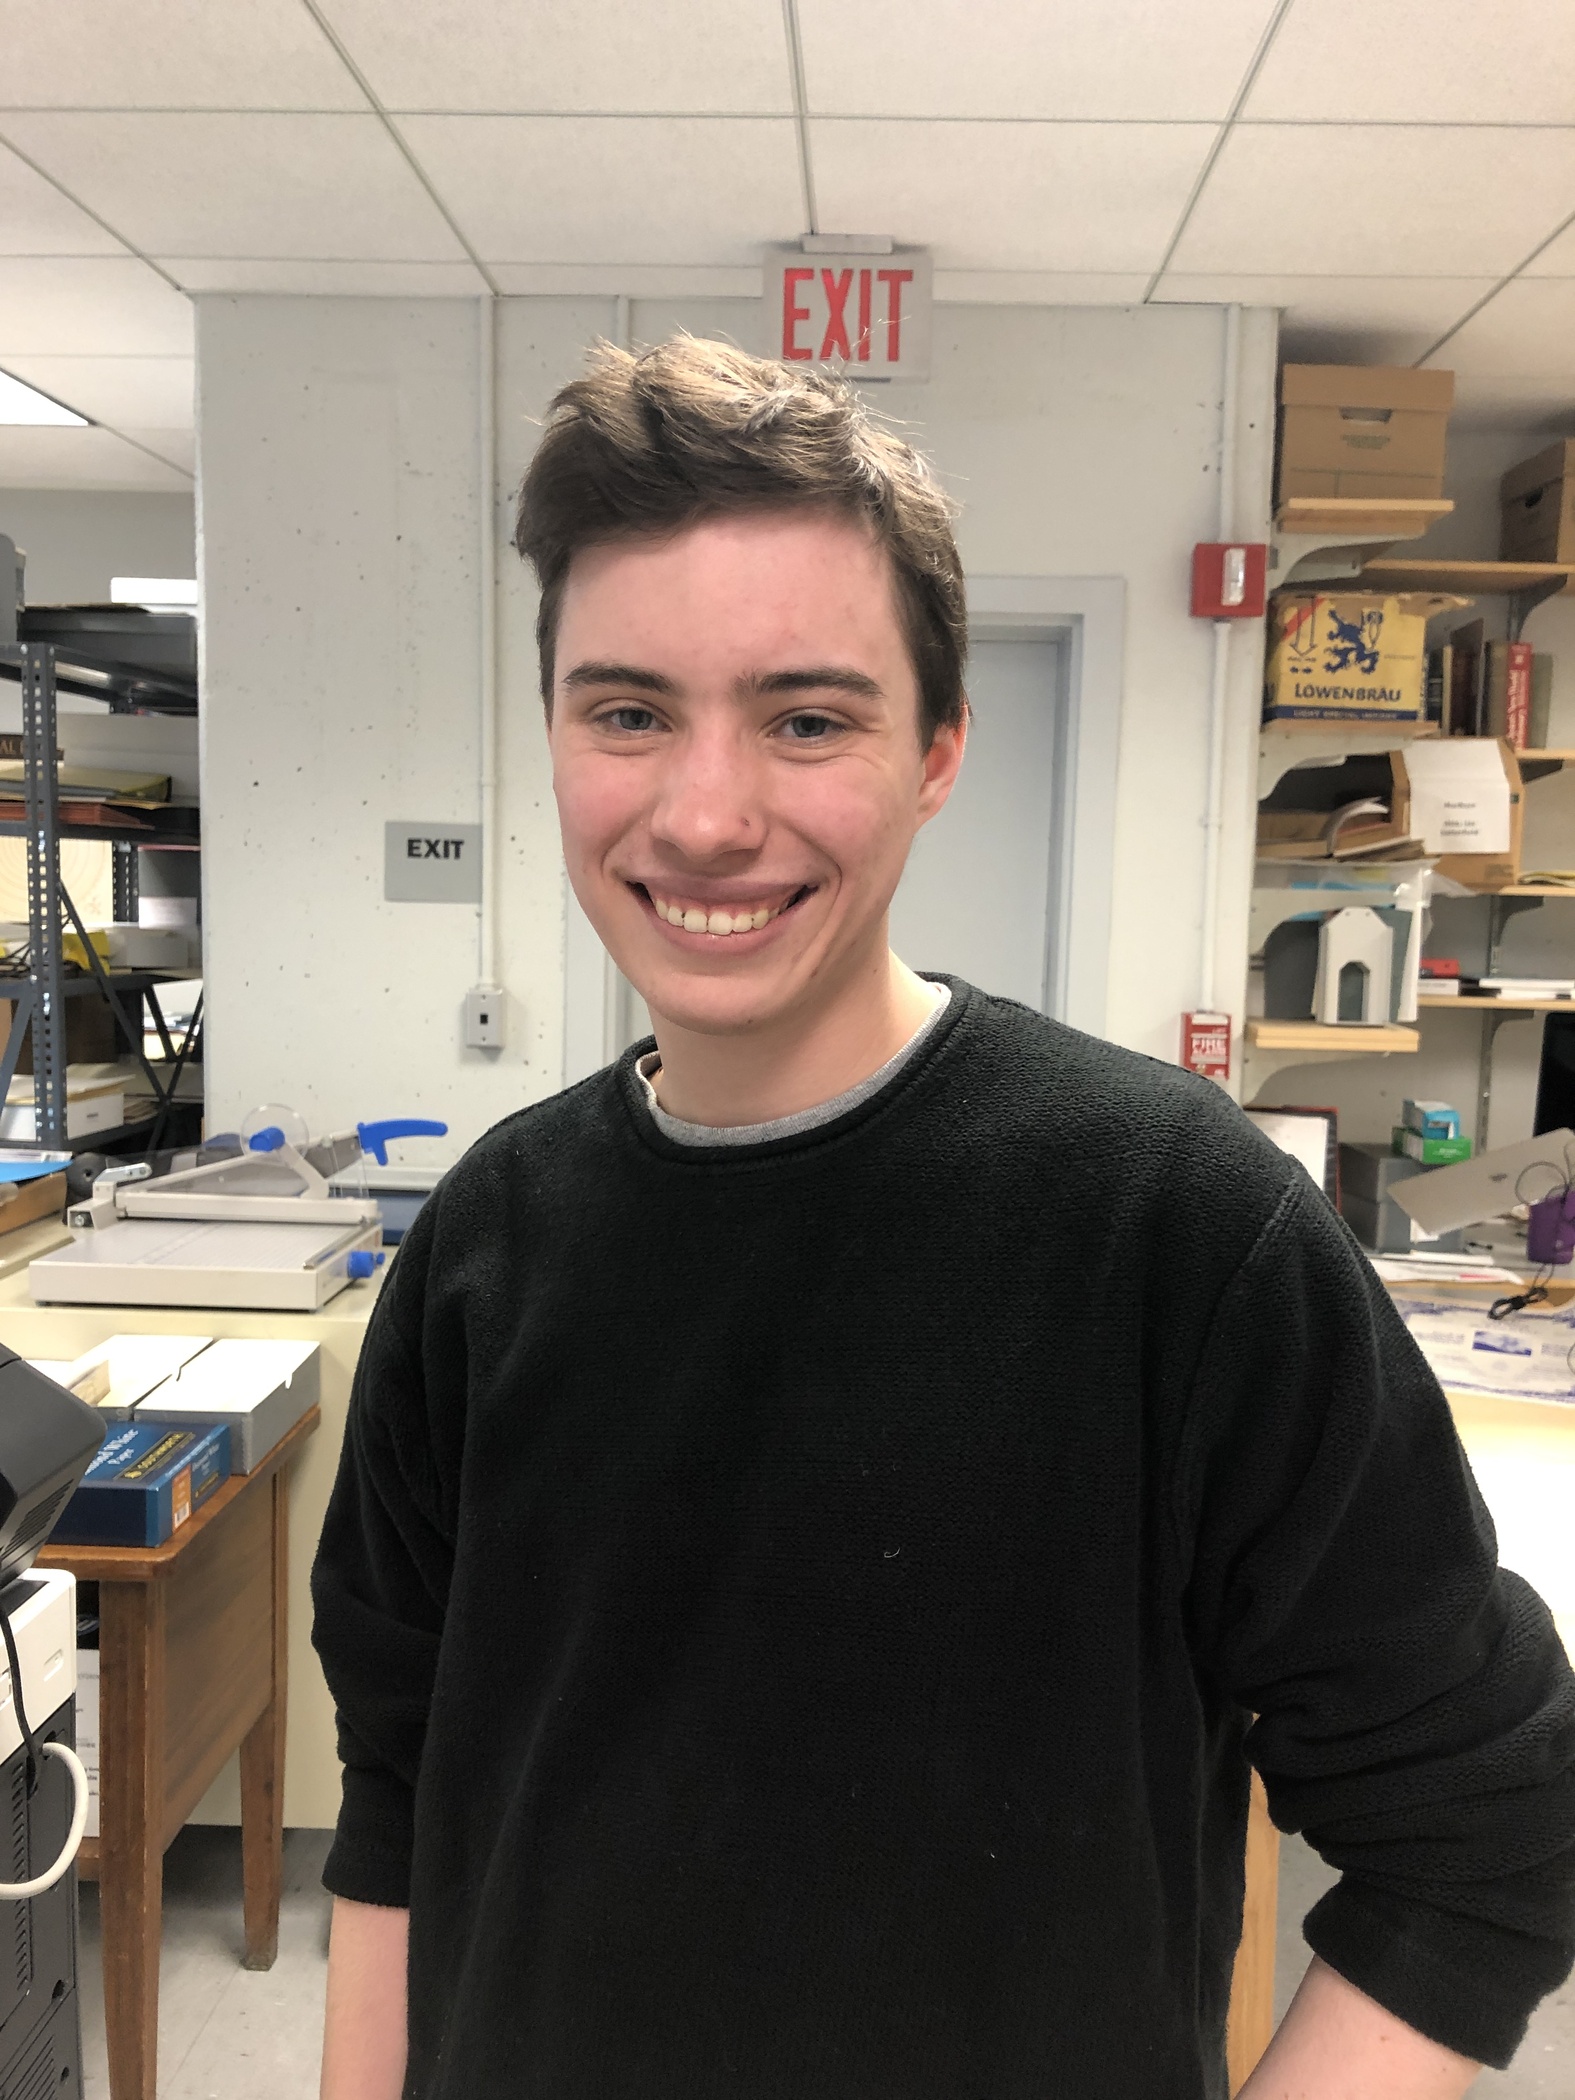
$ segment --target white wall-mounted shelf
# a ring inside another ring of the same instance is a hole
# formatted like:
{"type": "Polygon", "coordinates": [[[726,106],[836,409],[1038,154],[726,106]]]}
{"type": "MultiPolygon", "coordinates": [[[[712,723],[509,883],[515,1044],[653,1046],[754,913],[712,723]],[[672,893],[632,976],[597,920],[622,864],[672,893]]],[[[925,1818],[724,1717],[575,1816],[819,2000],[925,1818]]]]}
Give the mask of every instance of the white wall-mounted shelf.
{"type": "Polygon", "coordinates": [[[1440,726],[1432,721],[1405,719],[1392,722],[1320,720],[1269,722],[1260,729],[1257,795],[1259,802],[1269,795],[1285,773],[1299,766],[1330,764],[1348,756],[1377,754],[1420,738],[1437,738],[1440,726]]]}
{"type": "Polygon", "coordinates": [[[1375,552],[1400,541],[1420,537],[1434,523],[1454,510],[1453,501],[1410,499],[1287,498],[1277,508],[1266,577],[1271,591],[1296,583],[1359,581],[1365,561],[1375,552]]]}
{"type": "Polygon", "coordinates": [[[1412,1054],[1420,1048],[1420,1033],[1415,1027],[1393,1023],[1374,1026],[1337,1026],[1306,1021],[1248,1019],[1244,1029],[1242,1102],[1251,1105],[1274,1074],[1290,1067],[1375,1054],[1412,1054]]]}

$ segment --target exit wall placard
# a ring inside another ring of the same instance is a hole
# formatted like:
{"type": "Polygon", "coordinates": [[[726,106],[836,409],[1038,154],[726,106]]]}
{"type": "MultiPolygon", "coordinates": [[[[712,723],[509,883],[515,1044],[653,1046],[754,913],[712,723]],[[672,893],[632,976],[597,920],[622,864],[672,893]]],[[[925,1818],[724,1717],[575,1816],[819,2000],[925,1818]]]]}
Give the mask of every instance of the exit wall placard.
{"type": "Polygon", "coordinates": [[[845,367],[853,378],[923,380],[929,377],[931,345],[932,267],[928,249],[895,246],[889,253],[806,253],[797,245],[767,249],[764,278],[765,340],[772,354],[790,365],[830,364],[845,367]]]}
{"type": "Polygon", "coordinates": [[[388,822],[385,826],[385,899],[389,901],[423,901],[480,903],[482,890],[481,826],[435,822],[388,822]]]}

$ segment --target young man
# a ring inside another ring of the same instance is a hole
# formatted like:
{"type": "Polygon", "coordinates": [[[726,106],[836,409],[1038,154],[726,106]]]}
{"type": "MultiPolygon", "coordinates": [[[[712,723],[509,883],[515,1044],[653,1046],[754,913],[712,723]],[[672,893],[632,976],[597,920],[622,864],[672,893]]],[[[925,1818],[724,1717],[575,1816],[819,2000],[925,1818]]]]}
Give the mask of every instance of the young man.
{"type": "Polygon", "coordinates": [[[915,831],[942,807],[963,758],[965,604],[946,502],[923,464],[834,383],[686,339],[633,359],[609,350],[557,400],[521,496],[518,542],[540,576],[542,677],[566,858],[576,895],[652,1013],[656,1044],[496,1127],[445,1179],[403,1245],[370,1329],[316,1574],[317,1642],[340,1712],[346,1799],[325,1880],[335,1896],[323,2094],[342,2100],[1218,2100],[1251,1759],[1283,1829],[1304,1829],[1344,1877],[1307,1920],[1314,1966],[1250,2088],[1254,2100],[1449,2100],[1510,2052],[1575,1952],[1575,1685],[1541,1601],[1503,1572],[1442,1397],[1357,1248],[1313,1185],[1210,1086],[953,981],[921,978],[887,949],[887,909],[915,831]]]}

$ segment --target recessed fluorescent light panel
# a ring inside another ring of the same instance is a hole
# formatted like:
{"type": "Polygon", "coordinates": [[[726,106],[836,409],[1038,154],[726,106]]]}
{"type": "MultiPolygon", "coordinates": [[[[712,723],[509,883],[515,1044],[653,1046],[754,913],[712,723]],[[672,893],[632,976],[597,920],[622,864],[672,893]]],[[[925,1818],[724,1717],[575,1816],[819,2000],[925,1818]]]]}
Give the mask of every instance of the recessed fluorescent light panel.
{"type": "Polygon", "coordinates": [[[198,587],[195,579],[177,579],[130,577],[119,577],[111,579],[110,602],[168,609],[196,610],[198,603],[198,587]]]}
{"type": "Polygon", "coordinates": [[[0,370],[0,424],[39,426],[87,426],[88,419],[6,372],[0,370]]]}

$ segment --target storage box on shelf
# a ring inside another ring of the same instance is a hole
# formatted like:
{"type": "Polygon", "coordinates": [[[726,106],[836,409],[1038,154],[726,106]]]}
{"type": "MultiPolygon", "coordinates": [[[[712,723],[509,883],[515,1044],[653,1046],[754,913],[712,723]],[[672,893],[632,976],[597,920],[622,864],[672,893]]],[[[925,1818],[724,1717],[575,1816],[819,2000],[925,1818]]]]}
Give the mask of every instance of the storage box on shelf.
{"type": "Polygon", "coordinates": [[[1291,364],[1282,369],[1278,490],[1281,497],[1441,498],[1444,478],[1447,424],[1454,393],[1453,372],[1402,367],[1291,364]]]}
{"type": "Polygon", "coordinates": [[[1561,564],[1575,562],[1575,441],[1562,439],[1506,472],[1500,483],[1501,519],[1500,553],[1503,560],[1561,564]]]}

